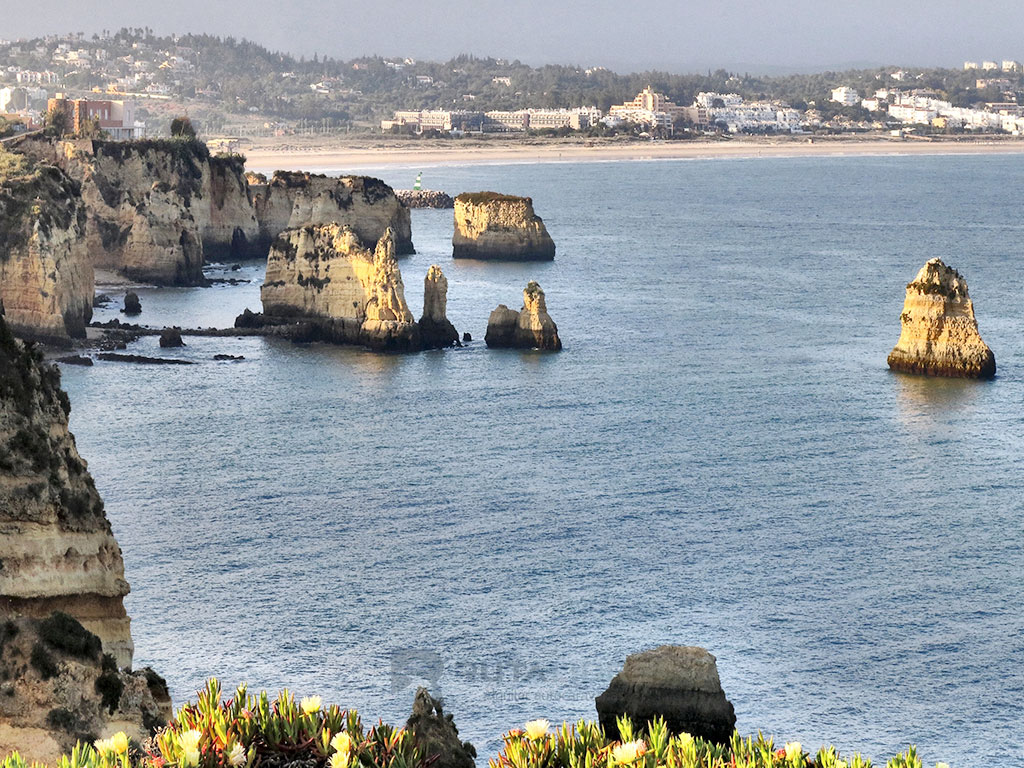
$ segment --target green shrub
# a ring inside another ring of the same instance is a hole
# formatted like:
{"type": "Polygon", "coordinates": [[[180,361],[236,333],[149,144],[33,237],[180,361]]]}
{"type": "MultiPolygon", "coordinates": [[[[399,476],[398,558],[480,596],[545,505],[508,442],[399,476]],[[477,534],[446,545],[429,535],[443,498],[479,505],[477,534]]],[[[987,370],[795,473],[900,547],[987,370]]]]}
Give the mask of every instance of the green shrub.
{"type": "Polygon", "coordinates": [[[39,625],[39,637],[53,648],[80,659],[95,659],[101,651],[101,642],[98,637],[87,630],[76,619],[65,613],[57,611],[39,625]]]}

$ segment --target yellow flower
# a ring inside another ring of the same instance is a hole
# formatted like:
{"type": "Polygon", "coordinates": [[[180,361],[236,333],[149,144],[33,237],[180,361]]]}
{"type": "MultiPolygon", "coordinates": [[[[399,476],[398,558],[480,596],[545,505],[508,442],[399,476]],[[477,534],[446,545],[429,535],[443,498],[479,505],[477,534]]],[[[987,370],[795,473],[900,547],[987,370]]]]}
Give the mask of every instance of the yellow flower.
{"type": "Polygon", "coordinates": [[[351,750],[352,739],[346,731],[342,731],[336,735],[331,739],[330,746],[338,753],[348,754],[351,750]]]}
{"type": "Polygon", "coordinates": [[[310,696],[302,699],[300,703],[300,707],[304,714],[308,715],[312,715],[320,710],[322,701],[320,696],[310,696]]]}
{"type": "Polygon", "coordinates": [[[526,723],[525,728],[526,735],[532,740],[538,740],[543,738],[547,735],[550,724],[548,720],[544,719],[538,719],[526,723]]]}
{"type": "Polygon", "coordinates": [[[337,751],[332,755],[329,762],[330,768],[348,768],[349,761],[350,757],[348,752],[337,751]]]}
{"type": "Polygon", "coordinates": [[[194,766],[198,766],[200,759],[200,753],[198,748],[187,748],[183,750],[182,757],[180,764],[182,768],[193,768],[194,766]]]}
{"type": "Polygon", "coordinates": [[[835,765],[835,768],[848,768],[848,765],[847,761],[843,760],[838,760],[835,765]]]}
{"type": "Polygon", "coordinates": [[[228,759],[229,763],[236,768],[238,768],[247,762],[246,754],[244,748],[240,743],[236,743],[229,752],[228,759]]]}
{"type": "Polygon", "coordinates": [[[686,732],[682,732],[677,735],[677,740],[680,747],[685,747],[692,743],[694,740],[692,735],[686,732]]]}
{"type": "Polygon", "coordinates": [[[642,757],[646,750],[646,746],[642,740],[633,740],[635,741],[626,742],[612,749],[612,758],[615,763],[622,764],[630,764],[642,757]]]}
{"type": "Polygon", "coordinates": [[[202,735],[201,731],[193,729],[193,730],[184,731],[179,736],[179,742],[183,751],[187,751],[198,750],[198,746],[202,735]]]}
{"type": "Polygon", "coordinates": [[[97,752],[101,755],[115,751],[115,746],[113,737],[106,739],[99,739],[94,742],[94,746],[97,752]]]}
{"type": "Polygon", "coordinates": [[[803,754],[802,746],[800,742],[787,742],[784,747],[786,759],[792,762],[802,758],[803,754]]]}
{"type": "Polygon", "coordinates": [[[114,750],[118,754],[124,754],[128,751],[129,745],[129,739],[125,732],[122,731],[115,734],[110,740],[114,750]]]}

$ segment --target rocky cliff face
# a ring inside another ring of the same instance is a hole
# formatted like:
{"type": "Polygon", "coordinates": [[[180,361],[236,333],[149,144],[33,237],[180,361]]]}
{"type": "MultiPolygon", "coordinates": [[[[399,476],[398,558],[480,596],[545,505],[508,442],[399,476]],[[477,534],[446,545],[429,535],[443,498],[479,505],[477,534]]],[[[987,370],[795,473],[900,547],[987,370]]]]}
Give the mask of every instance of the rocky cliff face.
{"type": "Polygon", "coordinates": [[[636,723],[645,723],[657,716],[663,717],[672,733],[685,733],[719,743],[727,743],[733,733],[736,719],[733,705],[727,700],[719,679],[715,657],[703,648],[688,646],[662,646],[656,649],[628,656],[623,668],[610,683],[609,688],[595,700],[600,724],[609,735],[618,735],[616,717],[626,714],[636,723]]]}
{"type": "Polygon", "coordinates": [[[57,368],[43,364],[36,352],[15,340],[0,317],[0,564],[0,613],[44,618],[57,609],[73,616],[102,640],[104,651],[113,655],[120,666],[131,665],[133,646],[122,597],[129,592],[120,551],[91,478],[68,430],[69,402],[60,388],[57,368]]]}
{"type": "Polygon", "coordinates": [[[501,304],[490,314],[485,340],[488,347],[535,348],[556,351],[562,348],[556,325],[547,311],[545,294],[537,282],[531,281],[524,290],[522,310],[517,312],[501,304]]]}
{"type": "Polygon", "coordinates": [[[439,266],[431,265],[424,279],[424,294],[423,313],[418,323],[422,343],[425,348],[445,348],[458,344],[458,332],[446,316],[448,282],[439,266]]]}
{"type": "Polygon", "coordinates": [[[395,234],[390,228],[385,231],[372,252],[362,246],[360,239],[351,227],[327,223],[288,230],[275,241],[270,253],[265,282],[260,292],[266,316],[320,320],[323,338],[336,342],[361,344],[380,349],[414,349],[419,347],[418,329],[404,298],[404,287],[395,256],[395,234]]]}
{"type": "Polygon", "coordinates": [[[373,248],[389,227],[393,231],[397,256],[414,252],[411,236],[411,221],[408,209],[399,202],[391,188],[380,180],[362,176],[331,177],[309,173],[277,171],[268,184],[253,187],[255,207],[262,241],[269,243],[286,230],[313,225],[334,224],[350,227],[364,248],[373,248]]]}
{"type": "Polygon", "coordinates": [[[21,617],[0,617],[0,679],[5,681],[0,699],[0,756],[16,750],[26,759],[54,765],[61,754],[69,753],[78,741],[89,742],[122,731],[140,743],[171,718],[171,702],[165,681],[149,668],[135,672],[118,668],[113,658],[103,653],[99,639],[68,614],[56,613],[45,619],[21,617]]]}
{"type": "Polygon", "coordinates": [[[84,337],[86,324],[91,320],[94,288],[93,271],[83,237],[86,219],[85,210],[80,201],[78,184],[55,166],[41,166],[28,174],[10,179],[0,186],[0,303],[6,310],[7,320],[14,332],[21,336],[59,343],[71,337],[84,337]]]}
{"type": "Polygon", "coordinates": [[[555,245],[542,220],[534,212],[531,198],[508,196],[490,192],[463,193],[455,199],[453,247],[453,257],[492,260],[553,260],[555,253],[555,245]]]}
{"type": "Polygon", "coordinates": [[[992,378],[996,371],[994,354],[980,337],[966,282],[961,274],[935,257],[927,262],[907,286],[904,307],[901,316],[901,336],[888,358],[890,369],[907,372],[940,376],[977,378],[992,378]]]}

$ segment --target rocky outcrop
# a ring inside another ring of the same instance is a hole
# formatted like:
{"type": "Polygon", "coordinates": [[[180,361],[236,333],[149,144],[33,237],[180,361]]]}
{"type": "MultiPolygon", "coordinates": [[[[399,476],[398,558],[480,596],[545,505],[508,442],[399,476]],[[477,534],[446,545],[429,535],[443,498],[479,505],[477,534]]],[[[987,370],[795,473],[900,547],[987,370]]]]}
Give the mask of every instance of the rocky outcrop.
{"type": "Polygon", "coordinates": [[[926,263],[906,288],[906,295],[901,320],[901,336],[888,357],[888,365],[892,370],[938,376],[977,378],[992,378],[996,372],[995,356],[980,336],[966,282],[961,274],[934,257],[926,263]]]}
{"type": "Polygon", "coordinates": [[[141,743],[171,718],[171,702],[165,681],[149,668],[135,672],[119,669],[114,659],[102,651],[99,639],[73,618],[63,613],[55,613],[44,619],[21,617],[0,617],[0,679],[5,680],[0,698],[0,756],[17,750],[26,760],[54,765],[61,754],[69,753],[78,741],[89,742],[123,731],[128,737],[141,743]]]}
{"type": "Polygon", "coordinates": [[[426,689],[421,687],[416,692],[411,715],[406,724],[407,730],[413,734],[415,742],[423,751],[424,756],[434,768],[474,768],[477,751],[471,743],[460,741],[452,714],[444,715],[442,701],[432,698],[426,689]]]}
{"type": "Polygon", "coordinates": [[[102,640],[104,651],[113,655],[119,666],[131,665],[133,646],[123,598],[129,591],[120,550],[113,536],[98,493],[68,429],[69,402],[59,386],[60,375],[55,367],[42,363],[39,353],[15,340],[0,317],[0,564],[0,613],[42,618],[56,611],[68,612],[102,640]]]}
{"type": "Polygon", "coordinates": [[[441,349],[459,344],[458,332],[446,316],[448,282],[439,266],[431,265],[424,279],[424,294],[423,313],[418,324],[423,347],[441,349]]]}
{"type": "Polygon", "coordinates": [[[314,321],[322,339],[338,343],[361,344],[375,349],[405,351],[420,348],[418,328],[404,298],[404,287],[397,263],[394,231],[388,227],[372,252],[362,246],[359,237],[350,227],[336,224],[308,226],[287,231],[276,240],[271,250],[261,296],[265,315],[271,318],[290,318],[314,321]]]}
{"type": "Polygon", "coordinates": [[[454,209],[455,200],[445,192],[433,190],[395,190],[396,197],[407,207],[411,209],[454,209]]]}
{"type": "Polygon", "coordinates": [[[85,209],[80,201],[80,186],[55,166],[42,166],[27,174],[9,179],[0,186],[0,299],[13,332],[22,337],[60,343],[85,336],[85,328],[91,318],[94,276],[83,237],[86,219],[85,209]]]}
{"type": "Polygon", "coordinates": [[[125,314],[129,316],[134,316],[142,313],[142,309],[141,302],[137,294],[137,293],[130,291],[125,294],[122,311],[125,314]]]}
{"type": "Polygon", "coordinates": [[[542,220],[534,212],[531,198],[502,195],[491,192],[461,193],[455,200],[453,247],[453,257],[487,260],[552,260],[555,255],[555,245],[542,220]]]}
{"type": "Polygon", "coordinates": [[[531,280],[523,291],[523,308],[518,312],[500,304],[490,315],[485,338],[486,346],[494,348],[535,348],[556,351],[562,348],[556,325],[547,312],[545,294],[537,282],[531,280]]]}
{"type": "Polygon", "coordinates": [[[616,717],[626,714],[637,724],[645,724],[654,717],[662,716],[671,732],[691,735],[719,743],[727,743],[733,732],[736,720],[733,706],[726,698],[719,679],[715,657],[702,647],[665,646],[628,656],[623,668],[614,678],[606,691],[595,700],[600,724],[609,735],[618,735],[616,717]]]}
{"type": "Polygon", "coordinates": [[[408,209],[399,202],[392,188],[380,180],[363,176],[330,177],[311,173],[276,171],[267,185],[256,185],[252,187],[261,240],[268,244],[287,230],[316,225],[335,224],[352,229],[364,248],[372,249],[389,227],[393,231],[397,256],[414,252],[411,236],[411,221],[408,209]]]}

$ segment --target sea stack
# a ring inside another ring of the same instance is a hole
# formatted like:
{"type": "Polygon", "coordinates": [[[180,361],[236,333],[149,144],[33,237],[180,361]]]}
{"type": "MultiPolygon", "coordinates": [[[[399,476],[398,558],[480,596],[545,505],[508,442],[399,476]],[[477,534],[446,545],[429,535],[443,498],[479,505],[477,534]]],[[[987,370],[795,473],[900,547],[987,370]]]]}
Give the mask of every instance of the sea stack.
{"type": "Polygon", "coordinates": [[[461,193],[455,200],[454,216],[453,257],[485,260],[540,261],[555,259],[555,245],[540,217],[535,214],[531,198],[510,196],[491,192],[461,193]]]}
{"type": "Polygon", "coordinates": [[[523,306],[519,313],[501,304],[490,314],[485,340],[488,347],[497,348],[535,348],[554,351],[561,350],[562,346],[555,323],[547,312],[545,294],[537,282],[531,280],[523,291],[523,306]]]}
{"type": "Polygon", "coordinates": [[[440,267],[433,264],[425,275],[423,313],[419,321],[420,336],[424,349],[439,349],[458,345],[458,332],[446,316],[447,289],[448,283],[440,267]]]}
{"type": "Polygon", "coordinates": [[[888,365],[892,370],[937,376],[969,378],[992,378],[996,372],[995,356],[980,336],[966,281],[961,274],[936,257],[927,262],[908,285],[901,320],[901,336],[888,357],[888,365]]]}
{"type": "Polygon", "coordinates": [[[727,700],[721,685],[715,657],[703,648],[692,646],[665,646],[628,656],[622,669],[611,682],[607,690],[595,699],[600,725],[612,737],[618,736],[617,717],[627,714],[636,726],[642,726],[655,717],[663,717],[672,733],[685,733],[721,744],[728,742],[734,730],[736,719],[733,705],[727,700]]]}
{"type": "Polygon", "coordinates": [[[386,351],[411,351],[420,349],[419,330],[404,298],[404,287],[396,258],[395,232],[388,227],[372,251],[363,247],[357,234],[347,225],[325,224],[287,230],[276,240],[270,252],[265,281],[260,292],[266,318],[303,321],[311,330],[313,338],[335,343],[358,344],[386,351]]]}

